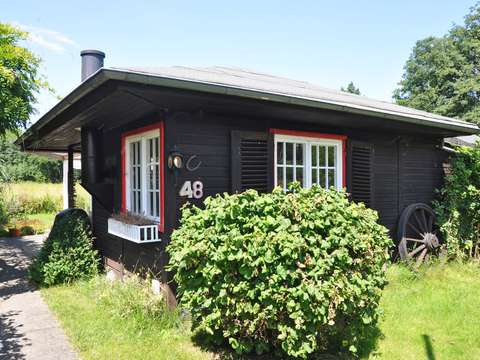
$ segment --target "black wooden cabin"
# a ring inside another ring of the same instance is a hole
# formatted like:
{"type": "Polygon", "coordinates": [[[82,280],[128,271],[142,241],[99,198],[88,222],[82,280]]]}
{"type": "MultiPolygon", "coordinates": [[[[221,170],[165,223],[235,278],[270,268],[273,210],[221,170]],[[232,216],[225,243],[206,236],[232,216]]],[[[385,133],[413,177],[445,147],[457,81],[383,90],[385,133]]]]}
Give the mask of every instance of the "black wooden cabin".
{"type": "Polygon", "coordinates": [[[310,84],[242,70],[219,67],[197,69],[180,67],[166,68],[103,68],[103,53],[87,50],[83,55],[83,82],[36,123],[16,142],[26,150],[82,152],[82,184],[93,197],[92,222],[96,239],[95,243],[105,260],[105,264],[119,271],[145,267],[162,274],[162,281],[168,280],[162,270],[167,260],[165,249],[170,235],[179,222],[179,208],[187,201],[200,205],[205,197],[220,193],[242,191],[250,188],[266,191],[295,179],[307,186],[317,182],[323,186],[346,187],[354,200],[363,202],[379,212],[381,223],[388,227],[394,237],[401,212],[412,203],[430,203],[443,179],[443,166],[450,153],[443,143],[446,137],[479,133],[477,125],[362,97],[317,87],[310,84]],[[126,210],[143,214],[151,219],[156,225],[143,228],[121,225],[111,215],[126,210]]]}

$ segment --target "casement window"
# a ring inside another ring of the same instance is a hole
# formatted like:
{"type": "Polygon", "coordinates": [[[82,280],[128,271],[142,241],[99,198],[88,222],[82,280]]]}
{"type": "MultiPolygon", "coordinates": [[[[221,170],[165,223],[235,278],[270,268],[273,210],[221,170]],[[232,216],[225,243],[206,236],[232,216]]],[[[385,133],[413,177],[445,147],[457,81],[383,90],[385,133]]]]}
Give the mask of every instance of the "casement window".
{"type": "Polygon", "coordinates": [[[138,214],[147,217],[159,223],[160,227],[163,227],[163,123],[136,130],[123,134],[122,139],[123,197],[122,202],[122,210],[138,214]]]}
{"type": "Polygon", "coordinates": [[[345,173],[344,169],[345,145],[346,137],[337,135],[311,133],[281,130],[274,129],[272,132],[274,136],[275,151],[274,160],[275,167],[274,172],[275,186],[279,186],[286,190],[289,183],[296,181],[300,183],[303,187],[310,187],[314,184],[317,184],[324,188],[334,187],[340,189],[345,186],[345,173]]]}

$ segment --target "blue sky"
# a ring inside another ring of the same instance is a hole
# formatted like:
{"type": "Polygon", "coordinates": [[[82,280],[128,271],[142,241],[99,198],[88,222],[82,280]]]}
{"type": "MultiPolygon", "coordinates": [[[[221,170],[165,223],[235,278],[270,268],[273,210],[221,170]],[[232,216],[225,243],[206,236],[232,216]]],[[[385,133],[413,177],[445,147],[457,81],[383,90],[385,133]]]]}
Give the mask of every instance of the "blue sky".
{"type": "MultiPolygon", "coordinates": [[[[43,59],[42,72],[61,97],[69,93],[80,81],[80,50],[88,48],[100,49],[107,53],[105,66],[161,66],[178,65],[207,66],[214,65],[237,66],[302,80],[337,89],[353,81],[366,96],[388,101],[403,73],[403,66],[416,41],[429,35],[440,36],[446,33],[454,23],[461,23],[474,1],[456,0],[416,0],[390,1],[386,0],[316,1],[206,1],[53,1],[16,0],[3,3],[0,21],[14,23],[30,31],[32,35],[26,45],[43,59]]],[[[38,111],[41,115],[56,103],[56,98],[46,93],[39,97],[38,111]]]]}

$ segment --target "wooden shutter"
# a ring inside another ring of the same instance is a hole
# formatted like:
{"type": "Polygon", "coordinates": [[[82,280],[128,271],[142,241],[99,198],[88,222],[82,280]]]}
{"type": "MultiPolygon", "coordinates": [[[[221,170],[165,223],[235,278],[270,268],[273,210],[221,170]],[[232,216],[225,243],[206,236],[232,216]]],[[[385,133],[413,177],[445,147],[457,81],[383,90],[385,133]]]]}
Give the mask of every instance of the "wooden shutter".
{"type": "Polygon", "coordinates": [[[269,133],[265,132],[254,132],[232,131],[231,136],[231,160],[232,192],[241,192],[250,189],[254,189],[260,192],[266,192],[270,190],[271,169],[273,169],[272,151],[273,151],[269,133]]]}
{"type": "Polygon", "coordinates": [[[374,182],[373,175],[373,171],[374,149],[372,144],[362,142],[352,141],[349,145],[349,183],[350,187],[349,190],[352,200],[356,202],[363,202],[368,207],[373,207],[373,186],[374,182]]]}

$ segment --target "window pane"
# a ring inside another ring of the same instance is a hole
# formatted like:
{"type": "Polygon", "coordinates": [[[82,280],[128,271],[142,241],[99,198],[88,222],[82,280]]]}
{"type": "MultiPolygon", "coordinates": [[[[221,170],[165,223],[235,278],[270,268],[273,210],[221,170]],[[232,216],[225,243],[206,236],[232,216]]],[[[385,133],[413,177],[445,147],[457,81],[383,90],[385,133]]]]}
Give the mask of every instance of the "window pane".
{"type": "Polygon", "coordinates": [[[322,166],[326,166],[326,159],[325,146],[319,146],[319,165],[322,166]]]}
{"type": "Polygon", "coordinates": [[[154,167],[155,166],[152,165],[148,166],[149,180],[148,189],[150,190],[154,189],[154,167]]]}
{"type": "Polygon", "coordinates": [[[141,157],[141,152],[140,141],[136,141],[129,144],[130,156],[130,162],[129,166],[130,178],[130,183],[129,187],[130,193],[130,210],[137,213],[141,212],[141,193],[140,189],[141,185],[141,165],[140,161],[141,157]]]}
{"type": "Polygon", "coordinates": [[[280,167],[277,167],[277,186],[284,188],[283,178],[284,168],[280,167]]]}
{"type": "Polygon", "coordinates": [[[291,143],[286,143],[286,164],[288,165],[292,165],[293,163],[293,144],[291,143]]]}
{"type": "Polygon", "coordinates": [[[335,166],[336,162],[335,161],[335,147],[333,146],[329,146],[328,149],[328,166],[332,167],[335,166]]]}
{"type": "Polygon", "coordinates": [[[317,150],[318,146],[314,145],[312,145],[311,147],[312,155],[311,153],[312,161],[312,166],[317,166],[317,150]]]}
{"type": "Polygon", "coordinates": [[[159,163],[159,138],[155,138],[155,162],[159,163]]]}
{"type": "Polygon", "coordinates": [[[303,165],[303,152],[304,144],[295,144],[296,148],[296,165],[303,165]]]}
{"type": "Polygon", "coordinates": [[[286,170],[286,184],[288,187],[288,184],[294,181],[293,172],[293,168],[291,167],[287,167],[286,170]]]}
{"type": "Polygon", "coordinates": [[[317,169],[312,169],[312,184],[317,184],[318,182],[317,173],[317,169]]]}
{"type": "Polygon", "coordinates": [[[296,170],[296,181],[297,181],[301,184],[302,188],[304,184],[303,173],[303,167],[297,167],[296,170]]]}
{"type": "Polygon", "coordinates": [[[325,170],[320,170],[319,177],[319,185],[324,188],[326,187],[326,175],[325,170]]]}
{"type": "Polygon", "coordinates": [[[149,200],[150,204],[149,209],[149,215],[154,216],[154,197],[155,193],[153,192],[149,192],[149,200]]]}
{"type": "Polygon", "coordinates": [[[149,147],[148,145],[149,149],[149,162],[153,162],[154,161],[154,157],[153,150],[154,152],[153,145],[153,139],[149,139],[148,141],[149,147]]]}
{"type": "Polygon", "coordinates": [[[283,164],[284,160],[284,143],[280,142],[278,142],[277,145],[277,164],[283,164]]]}
{"type": "Polygon", "coordinates": [[[336,186],[335,181],[335,170],[333,169],[329,169],[328,172],[328,186],[329,188],[333,186],[334,187],[336,186]]]}
{"type": "Polygon", "coordinates": [[[136,187],[139,191],[141,188],[141,169],[140,165],[136,167],[136,171],[137,175],[136,173],[137,181],[136,187]]]}

